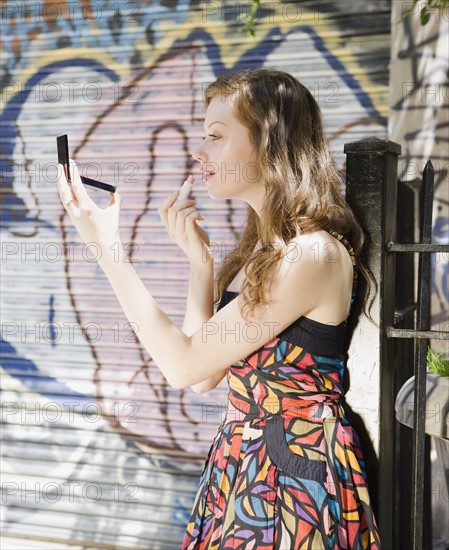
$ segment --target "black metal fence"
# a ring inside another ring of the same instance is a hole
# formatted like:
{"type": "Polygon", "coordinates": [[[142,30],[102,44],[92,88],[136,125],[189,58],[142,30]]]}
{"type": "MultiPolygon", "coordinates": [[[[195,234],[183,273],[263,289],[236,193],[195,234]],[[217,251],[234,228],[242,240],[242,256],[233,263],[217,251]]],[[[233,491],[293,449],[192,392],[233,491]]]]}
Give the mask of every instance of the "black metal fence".
{"type": "MultiPolygon", "coordinates": [[[[387,338],[410,338],[416,340],[414,363],[415,386],[414,391],[414,413],[413,417],[411,479],[398,479],[397,485],[409,481],[411,489],[410,516],[411,520],[410,531],[410,542],[407,547],[417,550],[431,547],[431,533],[429,451],[430,446],[425,433],[427,353],[430,339],[449,338],[449,331],[430,330],[431,320],[430,312],[431,302],[431,253],[449,251],[449,245],[432,244],[432,219],[434,184],[434,171],[431,161],[428,161],[424,170],[420,194],[420,228],[421,242],[409,244],[389,242],[386,247],[386,253],[419,253],[417,303],[408,303],[404,309],[409,312],[415,311],[415,328],[396,328],[398,317],[387,328],[387,338]]],[[[408,463],[405,455],[401,463],[408,463]]],[[[407,539],[407,532],[400,538],[407,539]]]]}
{"type": "Polygon", "coordinates": [[[430,161],[426,164],[421,185],[413,189],[397,179],[397,164],[401,146],[392,142],[371,138],[363,141],[346,144],[347,162],[347,186],[346,197],[365,230],[367,237],[365,258],[378,284],[376,313],[374,317],[380,326],[379,337],[370,347],[379,366],[379,424],[379,465],[369,481],[377,507],[377,514],[383,547],[387,550],[416,550],[431,549],[431,536],[429,440],[425,433],[427,350],[430,339],[449,338],[449,331],[430,330],[431,274],[431,253],[449,252],[449,245],[432,244],[432,218],[434,183],[434,171],[430,161]],[[395,397],[402,384],[415,375],[413,431],[397,423],[394,408],[395,397]],[[415,281],[414,254],[419,254],[417,281],[415,281]],[[417,223],[420,228],[420,242],[416,243],[414,237],[417,223]],[[419,220],[415,219],[416,201],[419,205],[419,220]]]}

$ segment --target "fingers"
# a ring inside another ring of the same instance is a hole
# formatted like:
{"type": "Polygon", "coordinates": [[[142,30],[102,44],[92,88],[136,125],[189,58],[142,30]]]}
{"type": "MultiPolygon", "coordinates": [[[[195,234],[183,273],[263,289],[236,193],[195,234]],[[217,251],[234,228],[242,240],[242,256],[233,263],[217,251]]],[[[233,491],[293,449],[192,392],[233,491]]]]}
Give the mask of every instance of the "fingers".
{"type": "Polygon", "coordinates": [[[197,202],[193,199],[182,199],[177,201],[179,191],[175,191],[175,192],[168,196],[162,204],[158,208],[159,214],[164,221],[168,219],[172,222],[176,220],[177,213],[184,209],[187,205],[191,205],[197,202]]]}
{"type": "Polygon", "coordinates": [[[72,159],[69,159],[70,165],[70,169],[72,177],[72,186],[75,198],[80,207],[86,210],[91,210],[95,205],[94,201],[90,198],[84,185],[82,184],[77,165],[72,159]]]}
{"type": "Polygon", "coordinates": [[[194,205],[197,202],[194,200],[183,201],[179,201],[176,205],[169,209],[168,215],[169,223],[173,224],[176,229],[181,232],[185,230],[186,221],[192,214],[199,213],[194,205]],[[184,208],[178,208],[182,206],[181,202],[184,202],[184,208]]]}
{"type": "Polygon", "coordinates": [[[179,191],[177,190],[167,197],[158,208],[158,212],[167,230],[172,236],[173,239],[175,232],[179,235],[185,232],[187,226],[192,227],[195,221],[204,219],[195,206],[196,200],[192,199],[182,199],[178,200],[179,191]]]}
{"type": "MultiPolygon", "coordinates": [[[[73,159],[69,159],[71,177],[71,181],[67,179],[66,171],[64,165],[58,164],[58,176],[57,185],[61,201],[69,214],[75,212],[79,213],[81,209],[90,214],[94,208],[98,208],[95,203],[88,194],[86,189],[82,183],[77,166],[73,159]]],[[[121,197],[117,191],[116,193],[111,193],[111,201],[109,206],[116,204],[120,205],[121,201],[121,197]]]]}
{"type": "Polygon", "coordinates": [[[176,225],[179,229],[183,230],[186,223],[191,223],[201,215],[196,208],[197,207],[192,206],[183,210],[179,214],[176,219],[176,225]]]}
{"type": "Polygon", "coordinates": [[[176,190],[172,194],[168,196],[158,208],[158,212],[161,214],[165,214],[167,213],[169,208],[175,203],[179,192],[180,191],[176,190]]]}
{"type": "Polygon", "coordinates": [[[170,195],[162,202],[158,208],[158,212],[166,227],[168,230],[167,220],[168,214],[168,210],[172,204],[173,204],[176,199],[177,195],[177,191],[175,192],[174,192],[170,195]]]}
{"type": "Polygon", "coordinates": [[[116,205],[120,208],[122,200],[122,198],[118,191],[114,191],[116,192],[109,192],[110,194],[110,202],[108,206],[109,207],[111,207],[116,205]]]}
{"type": "Polygon", "coordinates": [[[185,215],[180,214],[177,218],[176,223],[176,229],[178,232],[187,234],[190,231],[194,231],[198,228],[207,240],[208,238],[204,232],[198,222],[205,219],[203,215],[195,208],[197,207],[193,207],[183,211],[185,215]]]}
{"type": "Polygon", "coordinates": [[[65,166],[61,164],[58,164],[58,171],[57,186],[60,199],[62,203],[66,209],[72,204],[77,202],[76,197],[70,183],[67,179],[65,166]]]}

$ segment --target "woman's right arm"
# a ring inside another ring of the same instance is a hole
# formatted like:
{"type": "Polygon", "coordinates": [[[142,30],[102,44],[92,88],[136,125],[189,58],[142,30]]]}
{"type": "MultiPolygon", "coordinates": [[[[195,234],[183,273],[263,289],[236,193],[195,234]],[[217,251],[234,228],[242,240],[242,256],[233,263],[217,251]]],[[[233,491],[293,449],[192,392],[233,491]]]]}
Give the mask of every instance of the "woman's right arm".
{"type": "MultiPolygon", "coordinates": [[[[208,259],[200,264],[190,264],[189,281],[189,286],[186,309],[182,330],[187,336],[190,336],[199,330],[204,322],[207,322],[214,314],[213,300],[214,288],[214,279],[213,258],[208,255],[208,259]]],[[[227,369],[225,369],[199,383],[192,385],[191,388],[197,393],[205,393],[216,387],[227,373],[227,369]]]]}

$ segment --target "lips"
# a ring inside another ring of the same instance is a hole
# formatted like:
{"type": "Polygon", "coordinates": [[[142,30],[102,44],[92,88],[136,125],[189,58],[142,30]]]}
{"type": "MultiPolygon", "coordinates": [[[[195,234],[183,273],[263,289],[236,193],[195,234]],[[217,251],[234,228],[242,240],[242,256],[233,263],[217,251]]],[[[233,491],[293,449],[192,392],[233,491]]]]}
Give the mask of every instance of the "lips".
{"type": "Polygon", "coordinates": [[[203,182],[207,182],[208,178],[214,175],[216,173],[214,172],[202,172],[202,180],[203,182]]]}

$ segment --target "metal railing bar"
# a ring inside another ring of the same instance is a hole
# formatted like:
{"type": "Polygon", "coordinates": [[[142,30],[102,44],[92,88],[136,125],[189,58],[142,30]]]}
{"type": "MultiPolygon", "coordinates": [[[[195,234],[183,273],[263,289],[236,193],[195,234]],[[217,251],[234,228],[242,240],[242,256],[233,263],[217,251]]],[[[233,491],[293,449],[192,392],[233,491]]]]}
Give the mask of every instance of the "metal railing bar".
{"type": "MultiPolygon", "coordinates": [[[[417,356],[415,360],[415,389],[414,396],[412,470],[412,515],[411,519],[412,545],[413,550],[421,550],[423,546],[424,481],[425,435],[426,385],[428,338],[419,338],[417,344],[417,356]]],[[[418,270],[418,284],[417,331],[428,331],[430,327],[430,295],[431,257],[427,254],[420,254],[418,270]]],[[[430,246],[432,235],[432,220],[434,173],[432,163],[428,161],[423,172],[423,187],[422,191],[423,197],[421,221],[421,242],[430,246]]]]}
{"type": "Polygon", "coordinates": [[[387,252],[395,252],[404,253],[408,252],[429,253],[434,253],[449,252],[449,244],[430,244],[422,243],[404,244],[388,242],[385,247],[387,252]]]}
{"type": "Polygon", "coordinates": [[[449,338],[449,331],[444,331],[432,330],[424,331],[408,329],[401,329],[390,327],[386,327],[386,333],[387,337],[398,338],[406,338],[429,339],[445,339],[449,338]]]}

